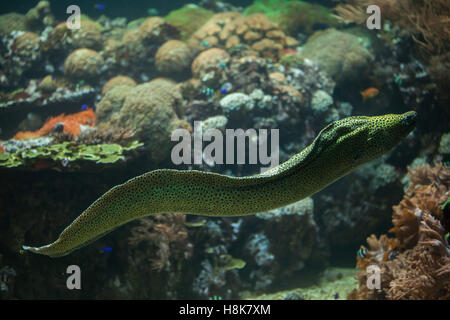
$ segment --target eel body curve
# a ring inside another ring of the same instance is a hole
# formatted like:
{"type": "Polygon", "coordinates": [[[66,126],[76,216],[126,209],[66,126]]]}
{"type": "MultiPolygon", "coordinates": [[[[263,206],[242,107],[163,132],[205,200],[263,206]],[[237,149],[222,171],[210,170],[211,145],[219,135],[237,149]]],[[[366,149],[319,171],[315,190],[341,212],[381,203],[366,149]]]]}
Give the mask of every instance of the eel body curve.
{"type": "Polygon", "coordinates": [[[111,189],[93,203],[63,231],[55,242],[41,247],[22,246],[24,250],[53,257],[63,256],[94,241],[118,227],[132,220],[155,214],[174,212],[219,217],[248,215],[266,211],[296,202],[317,192],[358,167],[389,151],[414,128],[416,113],[412,111],[398,115],[393,114],[371,117],[362,116],[345,118],[331,123],[322,130],[310,145],[284,163],[262,174],[244,177],[235,177],[192,170],[160,169],[143,174],[111,189]]]}

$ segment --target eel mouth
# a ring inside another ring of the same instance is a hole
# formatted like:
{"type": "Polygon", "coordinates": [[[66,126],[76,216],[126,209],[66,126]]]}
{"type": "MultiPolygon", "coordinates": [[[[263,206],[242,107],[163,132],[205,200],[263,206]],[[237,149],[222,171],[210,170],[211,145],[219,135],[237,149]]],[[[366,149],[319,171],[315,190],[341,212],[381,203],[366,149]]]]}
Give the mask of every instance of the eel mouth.
{"type": "Polygon", "coordinates": [[[410,112],[405,113],[403,117],[402,124],[409,133],[413,128],[414,128],[416,124],[417,112],[413,111],[408,111],[410,112]]]}
{"type": "Polygon", "coordinates": [[[413,111],[410,111],[403,114],[402,125],[403,128],[406,136],[407,135],[416,127],[417,112],[413,111]]]}

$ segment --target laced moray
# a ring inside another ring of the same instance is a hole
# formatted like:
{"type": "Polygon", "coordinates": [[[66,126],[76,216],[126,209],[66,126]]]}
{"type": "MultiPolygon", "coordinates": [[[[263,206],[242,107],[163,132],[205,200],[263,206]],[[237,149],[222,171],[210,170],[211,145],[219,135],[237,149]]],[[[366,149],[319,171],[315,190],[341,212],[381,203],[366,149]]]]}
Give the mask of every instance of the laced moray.
{"type": "Polygon", "coordinates": [[[386,153],[404,138],[415,126],[416,113],[412,111],[399,115],[387,115],[371,117],[360,116],[347,118],[331,123],[322,130],[310,145],[284,163],[262,174],[244,177],[234,177],[192,170],[183,170],[162,169],[145,173],[111,189],[92,204],[63,231],[55,242],[41,247],[22,246],[24,250],[53,257],[63,256],[94,241],[129,221],[150,215],[171,212],[220,217],[249,215],[273,209],[298,201],[313,194],[362,165],[386,153]]]}

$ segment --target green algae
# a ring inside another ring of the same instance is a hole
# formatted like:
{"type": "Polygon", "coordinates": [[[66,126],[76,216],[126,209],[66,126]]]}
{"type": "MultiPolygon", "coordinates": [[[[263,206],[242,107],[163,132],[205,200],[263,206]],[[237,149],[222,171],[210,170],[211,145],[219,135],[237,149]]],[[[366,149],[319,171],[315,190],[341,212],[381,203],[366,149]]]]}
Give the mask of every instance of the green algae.
{"type": "Polygon", "coordinates": [[[315,30],[314,26],[318,24],[326,25],[330,27],[335,27],[339,25],[339,21],[333,17],[327,8],[323,6],[315,4],[311,4],[306,2],[293,0],[255,0],[253,4],[246,8],[243,15],[248,15],[256,13],[263,13],[274,23],[278,24],[286,33],[292,36],[296,36],[298,32],[302,32],[306,34],[312,34],[315,30]]]}
{"type": "Polygon", "coordinates": [[[130,21],[127,25],[127,29],[131,30],[132,29],[136,29],[140,27],[140,25],[149,17],[143,17],[130,21]]]}
{"type": "Polygon", "coordinates": [[[179,9],[171,11],[165,18],[165,21],[174,26],[180,31],[181,40],[186,40],[197,30],[213,16],[215,12],[193,5],[187,5],[179,9]]]}
{"type": "Polygon", "coordinates": [[[125,154],[143,145],[144,144],[134,140],[129,146],[123,147],[118,144],[104,144],[90,145],[78,144],[71,142],[67,142],[46,146],[42,146],[20,149],[12,153],[4,153],[0,154],[0,167],[6,167],[10,168],[22,166],[33,166],[37,160],[46,160],[55,164],[62,161],[72,162],[79,161],[91,161],[100,164],[112,164],[125,159],[125,154]]]}
{"type": "Polygon", "coordinates": [[[358,288],[358,282],[356,278],[356,269],[352,268],[347,268],[331,267],[326,269],[317,284],[299,288],[272,293],[263,294],[255,296],[247,292],[242,292],[241,297],[243,299],[258,300],[346,300],[347,298],[353,290],[358,288]]]}

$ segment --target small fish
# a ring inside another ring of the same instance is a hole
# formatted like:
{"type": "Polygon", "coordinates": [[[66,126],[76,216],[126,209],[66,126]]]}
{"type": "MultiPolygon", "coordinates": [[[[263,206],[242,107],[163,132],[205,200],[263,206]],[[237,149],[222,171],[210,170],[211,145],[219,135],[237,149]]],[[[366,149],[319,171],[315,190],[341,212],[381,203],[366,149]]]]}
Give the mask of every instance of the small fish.
{"type": "Polygon", "coordinates": [[[87,104],[83,104],[81,107],[81,108],[83,111],[88,109],[88,105],[87,104]]]}
{"type": "Polygon", "coordinates": [[[206,88],[202,90],[202,93],[207,96],[212,96],[214,93],[214,89],[210,88],[206,88]]]}
{"type": "Polygon", "coordinates": [[[287,49],[283,49],[281,53],[281,57],[282,56],[290,54],[288,55],[294,55],[298,53],[297,50],[290,48],[285,48],[287,49]]]}
{"type": "Polygon", "coordinates": [[[147,10],[147,14],[150,16],[158,16],[159,14],[159,13],[158,9],[154,8],[150,8],[147,10]]]}
{"type": "Polygon", "coordinates": [[[224,62],[219,62],[218,65],[219,68],[222,69],[226,69],[227,68],[227,64],[224,62]]]}
{"type": "Polygon", "coordinates": [[[361,95],[363,99],[363,101],[367,101],[365,100],[369,99],[376,97],[379,93],[379,90],[376,88],[370,87],[360,92],[361,95]]]}
{"type": "Polygon", "coordinates": [[[102,247],[101,252],[103,254],[108,253],[112,251],[112,247],[108,246],[107,246],[103,248],[102,247]]]}
{"type": "Polygon", "coordinates": [[[364,248],[360,248],[357,252],[357,257],[361,259],[362,259],[366,258],[367,254],[367,250],[364,248]]]}
{"type": "Polygon", "coordinates": [[[329,24],[317,22],[318,23],[313,24],[312,29],[316,31],[321,30],[325,30],[331,27],[330,26],[329,24]]]}
{"type": "Polygon", "coordinates": [[[220,91],[223,94],[225,94],[231,91],[232,87],[232,84],[228,82],[224,84],[223,84],[220,91]]]}
{"type": "Polygon", "coordinates": [[[105,10],[106,6],[103,4],[95,4],[94,7],[95,9],[100,10],[105,10]]]}
{"type": "Polygon", "coordinates": [[[336,301],[339,297],[339,294],[337,293],[335,293],[334,298],[336,301]]]}

